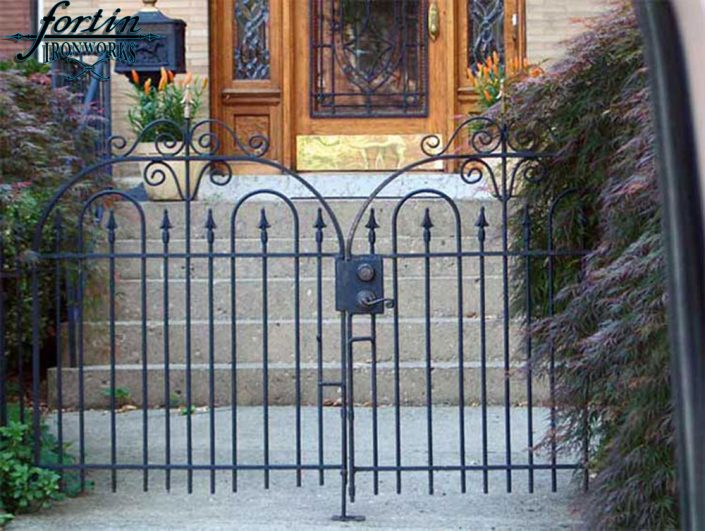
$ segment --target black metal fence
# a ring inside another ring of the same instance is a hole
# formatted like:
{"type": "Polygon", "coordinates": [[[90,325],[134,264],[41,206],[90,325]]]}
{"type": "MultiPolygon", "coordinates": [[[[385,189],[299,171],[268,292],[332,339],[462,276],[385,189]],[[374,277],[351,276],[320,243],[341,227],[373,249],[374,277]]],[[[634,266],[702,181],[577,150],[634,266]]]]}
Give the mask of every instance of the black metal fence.
{"type": "MultiPolygon", "coordinates": [[[[58,61],[52,63],[52,88],[65,88],[76,94],[81,95],[84,106],[83,115],[83,123],[97,130],[96,152],[99,158],[105,158],[108,153],[108,143],[112,135],[111,104],[111,85],[109,81],[111,64],[109,58],[95,65],[96,75],[83,75],[77,78],[76,77],[80,67],[73,63],[58,61]]],[[[104,171],[111,172],[112,168],[108,165],[104,171]]],[[[82,62],[86,56],[80,56],[78,57],[82,62]]]]}
{"type": "MultiPolygon", "coordinates": [[[[306,480],[324,484],[330,471],[340,475],[341,508],[338,517],[347,520],[362,477],[377,495],[392,477],[391,489],[402,494],[405,477],[421,472],[432,495],[440,478],[455,475],[462,493],[472,485],[516,491],[516,477],[525,475],[528,492],[534,492],[538,475],[546,475],[550,490],[558,489],[560,472],[580,470],[587,457],[588,440],[581,456],[560,456],[556,439],[555,359],[551,359],[547,383],[532,370],[532,272],[537,264],[546,271],[548,310],[555,311],[557,260],[582,258],[586,249],[557,249],[552,224],[569,190],[541,210],[523,202],[522,186],[540,186],[546,175],[540,135],[519,134],[503,122],[473,117],[462,124],[445,146],[431,136],[422,145],[428,157],[391,174],[352,214],[323,197],[304,177],[266,157],[268,139],[256,136],[244,143],[224,124],[210,120],[187,125],[180,137],[157,133],[157,155],[139,155],[138,144],[114,137],[109,144],[110,157],[80,172],[57,192],[37,225],[31,252],[9,264],[0,248],[0,421],[7,422],[8,403],[17,403],[22,418],[32,419],[36,464],[64,471],[77,471],[84,486],[88,475],[107,470],[114,491],[119,473],[141,472],[144,491],[154,486],[153,474],[162,474],[165,489],[174,488],[173,474],[184,474],[187,491],[194,490],[194,474],[205,474],[212,493],[227,472],[227,488],[238,491],[243,473],[261,472],[265,489],[270,487],[272,474],[291,473],[298,487],[306,480]],[[63,219],[60,206],[71,189],[107,166],[141,162],[146,187],[174,183],[182,202],[166,204],[157,214],[122,191],[107,188],[86,199],[76,219],[63,219]],[[231,204],[205,205],[194,200],[202,180],[227,185],[241,162],[256,162],[300,183],[311,195],[309,202],[297,202],[271,187],[247,193],[231,204]],[[436,188],[415,189],[390,205],[379,200],[388,184],[415,169],[438,160],[459,165],[458,178],[485,191],[484,202],[463,204],[436,188]],[[6,304],[21,277],[32,285],[31,360],[6,335],[6,304]],[[46,421],[60,443],[75,442],[77,460],[42,463],[39,435],[46,421]],[[524,277],[524,321],[512,313],[512,278],[524,277]],[[238,156],[222,154],[223,133],[241,149],[238,156]],[[137,412],[119,414],[127,393],[137,412]],[[524,213],[521,233],[511,232],[518,210],[524,213]],[[260,435],[254,448],[242,443],[255,429],[260,435]],[[106,423],[91,410],[99,406],[110,411],[106,423]],[[535,447],[544,436],[549,442],[543,455],[535,447]],[[539,224],[546,239],[541,246],[534,235],[539,224]],[[51,346],[44,339],[47,326],[55,332],[51,346]],[[76,238],[67,238],[67,227],[76,227],[76,238]],[[53,315],[46,314],[47,300],[53,301],[53,315]],[[50,233],[53,250],[44,244],[50,233]]],[[[155,122],[143,134],[159,131],[165,122],[155,122]]]]}

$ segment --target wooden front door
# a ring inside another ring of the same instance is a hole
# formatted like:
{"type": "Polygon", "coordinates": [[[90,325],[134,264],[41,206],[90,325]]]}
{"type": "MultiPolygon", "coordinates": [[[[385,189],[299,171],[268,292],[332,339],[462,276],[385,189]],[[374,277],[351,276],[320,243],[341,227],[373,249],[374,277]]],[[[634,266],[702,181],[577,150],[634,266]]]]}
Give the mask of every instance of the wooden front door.
{"type": "MultiPolygon", "coordinates": [[[[444,142],[454,129],[459,115],[465,115],[474,109],[474,95],[469,83],[468,69],[476,59],[496,49],[507,60],[525,55],[523,0],[210,0],[211,116],[226,123],[240,138],[242,145],[232,142],[222,148],[236,153],[252,136],[261,135],[271,140],[267,156],[300,171],[385,170],[399,168],[421,157],[420,142],[425,135],[435,134],[444,142]]],[[[257,169],[244,167],[238,171],[247,172],[257,169]]]]}
{"type": "Polygon", "coordinates": [[[452,110],[448,97],[448,86],[453,80],[448,74],[448,53],[451,49],[453,28],[449,15],[450,0],[314,0],[301,3],[294,32],[302,37],[296,39],[295,101],[296,163],[299,170],[383,170],[401,167],[422,157],[420,146],[423,135],[436,134],[442,137],[452,110]]]}

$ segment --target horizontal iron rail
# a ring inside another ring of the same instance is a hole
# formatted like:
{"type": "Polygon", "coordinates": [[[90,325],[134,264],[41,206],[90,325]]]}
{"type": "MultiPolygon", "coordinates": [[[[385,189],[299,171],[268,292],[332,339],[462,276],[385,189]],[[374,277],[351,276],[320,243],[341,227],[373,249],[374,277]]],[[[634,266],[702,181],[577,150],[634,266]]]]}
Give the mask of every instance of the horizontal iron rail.
{"type": "Polygon", "coordinates": [[[424,472],[433,471],[444,472],[442,471],[452,472],[464,470],[469,471],[475,471],[496,470],[500,471],[511,470],[583,470],[582,464],[538,464],[532,465],[514,463],[510,465],[503,464],[482,466],[484,465],[468,465],[464,466],[454,465],[439,465],[429,466],[425,465],[387,466],[355,466],[355,472],[424,472]]]}
{"type": "MultiPolygon", "coordinates": [[[[53,260],[90,259],[109,259],[113,258],[132,259],[162,259],[166,256],[170,258],[194,258],[198,259],[219,258],[223,259],[230,258],[316,258],[320,256],[326,258],[336,258],[341,255],[334,253],[319,254],[314,252],[288,253],[257,253],[253,252],[241,253],[218,252],[213,254],[203,253],[172,253],[168,254],[158,253],[69,253],[49,253],[39,255],[39,259],[53,260]]],[[[434,252],[427,254],[422,252],[412,253],[378,253],[379,256],[385,259],[403,258],[446,257],[524,257],[575,257],[584,256],[592,252],[587,250],[557,250],[551,251],[533,250],[528,252],[524,251],[512,251],[505,253],[501,251],[490,251],[434,252]]]]}
{"type": "Polygon", "coordinates": [[[205,471],[216,470],[222,470],[226,471],[237,470],[251,470],[255,471],[272,470],[290,471],[303,470],[339,470],[343,469],[343,465],[339,464],[315,465],[280,464],[258,465],[253,465],[239,464],[235,465],[183,464],[112,464],[95,464],[91,463],[79,464],[49,464],[39,463],[42,468],[54,470],[132,470],[136,471],[153,470],[201,470],[205,471]]]}

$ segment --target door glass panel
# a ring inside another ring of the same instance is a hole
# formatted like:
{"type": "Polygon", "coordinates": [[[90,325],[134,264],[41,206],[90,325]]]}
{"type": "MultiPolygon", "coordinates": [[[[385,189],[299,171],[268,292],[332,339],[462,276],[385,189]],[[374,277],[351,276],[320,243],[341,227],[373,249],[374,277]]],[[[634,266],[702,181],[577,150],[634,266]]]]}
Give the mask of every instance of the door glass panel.
{"type": "Polygon", "coordinates": [[[312,0],[311,85],[312,89],[311,112],[312,117],[361,117],[426,116],[428,112],[428,56],[425,0],[312,0]]]}
{"type": "Polygon", "coordinates": [[[269,0],[235,0],[235,28],[234,72],[236,80],[265,80],[270,78],[270,72],[269,21],[269,0]]]}
{"type": "Polygon", "coordinates": [[[468,13],[469,18],[468,25],[468,39],[469,47],[468,54],[469,66],[473,69],[478,62],[482,62],[495,51],[499,54],[501,61],[504,62],[504,32],[503,28],[504,18],[504,0],[469,0],[468,13]]]}

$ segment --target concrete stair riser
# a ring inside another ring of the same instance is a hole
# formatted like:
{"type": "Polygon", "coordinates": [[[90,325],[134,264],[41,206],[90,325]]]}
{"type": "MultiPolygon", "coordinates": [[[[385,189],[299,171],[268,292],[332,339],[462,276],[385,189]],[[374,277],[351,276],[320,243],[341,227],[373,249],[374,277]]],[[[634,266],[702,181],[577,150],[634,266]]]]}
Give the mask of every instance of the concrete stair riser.
{"type": "MultiPolygon", "coordinates": [[[[255,238],[259,236],[260,210],[264,208],[271,227],[269,233],[271,237],[291,237],[293,229],[293,219],[287,206],[280,201],[263,201],[251,200],[240,209],[236,224],[236,236],[244,238],[255,238]]],[[[429,207],[434,226],[433,233],[439,236],[454,234],[455,222],[451,209],[443,201],[421,199],[405,203],[398,217],[397,230],[399,236],[421,237],[422,231],[421,224],[425,210],[429,207]]],[[[192,239],[204,238],[208,208],[212,210],[217,227],[216,234],[229,239],[234,203],[220,203],[196,202],[191,204],[191,228],[192,239]]],[[[159,239],[161,235],[161,226],[164,210],[168,210],[172,226],[171,234],[175,238],[183,238],[185,229],[185,207],[183,203],[143,203],[147,239],[159,239]]],[[[488,222],[487,233],[489,239],[501,233],[501,205],[497,200],[471,201],[458,201],[462,229],[469,236],[476,234],[475,224],[481,207],[485,207],[486,218],[488,222]]],[[[141,235],[140,215],[133,205],[125,203],[119,203],[114,206],[118,228],[116,233],[119,239],[139,239],[141,235]]],[[[362,204],[361,200],[331,200],[329,203],[338,221],[344,237],[346,237],[353,219],[362,204]]],[[[301,237],[313,237],[317,211],[320,205],[315,200],[297,200],[295,204],[298,210],[301,237]]],[[[391,235],[391,219],[397,200],[377,200],[371,205],[380,226],[378,236],[391,235]]],[[[325,232],[326,238],[335,239],[335,234],[331,220],[324,211],[325,232]]],[[[365,215],[356,235],[358,239],[365,239],[367,232],[364,226],[367,220],[365,215]]]]}
{"type": "MultiPolygon", "coordinates": [[[[293,321],[270,321],[268,327],[269,363],[295,363],[295,333],[293,321]]],[[[455,361],[458,357],[458,328],[455,319],[431,321],[431,352],[433,360],[439,362],[455,361]]],[[[142,323],[116,323],[115,331],[116,361],[119,365],[142,363],[142,323]]],[[[110,349],[109,328],[107,323],[84,323],[84,365],[102,365],[108,363],[110,349]]],[[[400,358],[404,361],[420,361],[425,359],[425,328],[423,319],[399,321],[399,340],[400,358]]],[[[241,363],[262,363],[262,324],[259,320],[237,323],[237,358],[241,363]]],[[[332,319],[323,322],[323,357],[325,362],[338,362],[340,358],[340,320],[332,319]]],[[[207,322],[198,321],[191,324],[191,358],[194,363],[205,363],[209,360],[208,337],[209,327],[207,322]]],[[[214,322],[214,355],[216,363],[228,363],[232,357],[230,322],[214,322]]],[[[147,358],[149,363],[164,363],[164,328],[160,322],[147,322],[147,358]]],[[[391,361],[393,357],[393,321],[389,317],[377,321],[377,355],[379,361],[391,361]]],[[[488,320],[486,326],[486,357],[488,361],[503,361],[502,321],[488,320]]],[[[305,363],[313,362],[317,359],[318,345],[316,338],[318,326],[312,320],[301,323],[301,361],[305,363]]],[[[464,356],[467,361],[480,361],[480,320],[474,319],[464,322],[464,356]]],[[[185,325],[182,321],[170,323],[169,338],[170,360],[181,364],[185,358],[185,325]]],[[[510,353],[513,360],[524,361],[524,343],[519,326],[512,326],[510,330],[510,353]]],[[[355,360],[370,360],[370,343],[358,343],[355,347],[355,360]]],[[[354,333],[359,336],[369,335],[369,327],[365,318],[355,319],[354,333]]],[[[64,363],[68,366],[69,358],[68,349],[64,347],[64,363]]],[[[66,346],[67,336],[64,332],[62,341],[66,346]]]]}
{"type": "MultiPolygon", "coordinates": [[[[255,258],[239,256],[238,260],[249,258],[261,259],[262,247],[261,238],[257,237],[239,238],[235,240],[236,254],[256,254],[255,258]]],[[[397,253],[424,253],[423,235],[420,231],[416,236],[397,237],[397,253]]],[[[120,261],[128,259],[130,255],[141,252],[142,241],[133,239],[117,239],[115,248],[116,260],[120,261]]],[[[430,253],[456,253],[456,238],[446,233],[431,237],[430,253]]],[[[291,236],[268,237],[267,248],[268,254],[284,253],[293,254],[295,249],[294,241],[291,236]]],[[[207,260],[208,242],[204,235],[199,235],[190,241],[193,260],[207,260]]],[[[147,239],[146,244],[146,251],[151,260],[159,259],[163,256],[164,246],[162,239],[147,239]]],[[[314,235],[307,235],[299,239],[299,253],[314,255],[318,252],[314,235]]],[[[221,235],[213,241],[213,250],[215,254],[231,254],[232,241],[221,235]]],[[[393,250],[391,237],[378,235],[375,247],[377,253],[391,255],[393,250]]],[[[477,237],[474,235],[461,237],[461,251],[466,252],[477,252],[479,248],[477,237]]],[[[169,242],[169,253],[174,255],[185,254],[186,241],[181,238],[172,238],[169,242]]],[[[354,241],[353,254],[369,254],[369,243],[366,235],[354,241]]],[[[337,242],[323,238],[322,253],[334,256],[339,255],[337,242]]],[[[489,239],[485,241],[485,251],[496,252],[501,251],[501,238],[489,239]]],[[[108,246],[97,238],[94,253],[108,253],[108,246]]],[[[229,256],[222,256],[215,259],[229,259],[229,256]]],[[[182,256],[174,260],[185,260],[182,256]]]]}
{"type": "MultiPolygon", "coordinates": [[[[262,257],[257,257],[236,259],[236,279],[262,279],[262,257]]],[[[284,278],[289,279],[293,277],[295,259],[291,257],[275,257],[271,256],[267,258],[269,278],[284,278]]],[[[116,258],[117,278],[130,279],[142,279],[142,264],[140,258],[116,258]]],[[[425,272],[424,257],[398,258],[397,263],[399,277],[422,277],[425,272]]],[[[430,272],[432,276],[450,277],[457,274],[455,257],[435,257],[431,256],[430,272]]],[[[146,279],[159,279],[165,277],[162,257],[153,257],[145,260],[146,279]]],[[[190,270],[192,279],[208,279],[209,266],[207,257],[191,258],[190,270]]],[[[229,279],[231,275],[231,259],[226,257],[213,259],[213,278],[229,279]]],[[[300,274],[302,278],[312,278],[317,276],[317,259],[313,257],[303,257],[299,259],[300,274]]],[[[170,257],[169,263],[168,277],[177,279],[185,277],[185,259],[170,257]]],[[[92,258],[91,262],[95,271],[94,278],[101,284],[108,278],[107,272],[108,260],[92,258]]],[[[500,257],[486,257],[485,262],[485,275],[490,276],[502,275],[502,261],[500,257]]],[[[477,257],[465,257],[463,261],[463,274],[469,276],[479,276],[480,262],[477,257]]],[[[322,257],[322,274],[325,278],[334,276],[335,268],[335,257],[322,257]]],[[[384,262],[385,278],[392,278],[393,261],[385,257],[384,262]]]]}
{"type": "MultiPolygon", "coordinates": [[[[142,319],[141,299],[142,295],[142,283],[138,280],[122,280],[116,283],[114,303],[117,321],[133,321],[142,319]]],[[[293,279],[268,279],[268,310],[270,319],[290,319],[294,316],[296,287],[293,279]]],[[[431,314],[433,318],[458,316],[457,288],[458,279],[431,277],[431,314]]],[[[236,314],[239,319],[258,319],[262,317],[262,283],[260,279],[239,280],[235,285],[236,301],[236,314]]],[[[425,316],[425,300],[423,296],[424,279],[405,277],[398,279],[399,295],[398,300],[400,317],[420,318],[425,316]]],[[[218,279],[213,282],[213,307],[215,320],[229,320],[233,312],[231,301],[231,283],[229,279],[218,279]]],[[[302,318],[315,318],[317,314],[318,291],[316,278],[300,279],[299,290],[299,310],[302,318]]],[[[209,315],[208,297],[210,284],[207,280],[200,279],[191,281],[191,315],[193,319],[207,319],[209,315]]],[[[163,280],[148,280],[146,295],[148,320],[163,320],[165,284],[163,280]]],[[[462,283],[464,317],[478,317],[480,312],[480,280],[476,277],[466,278],[462,283]]],[[[171,279],[168,286],[169,304],[169,319],[180,320],[185,318],[185,280],[171,279]]],[[[487,316],[501,315],[504,300],[496,295],[502,290],[502,279],[497,277],[485,277],[486,296],[485,309],[487,316]]],[[[335,279],[326,277],[322,281],[321,300],[323,309],[322,318],[333,318],[339,315],[335,308],[335,279]]],[[[103,321],[108,319],[110,306],[110,296],[104,296],[86,308],[86,321],[103,321]]],[[[393,289],[391,276],[386,276],[385,295],[392,296],[393,289]]]]}

